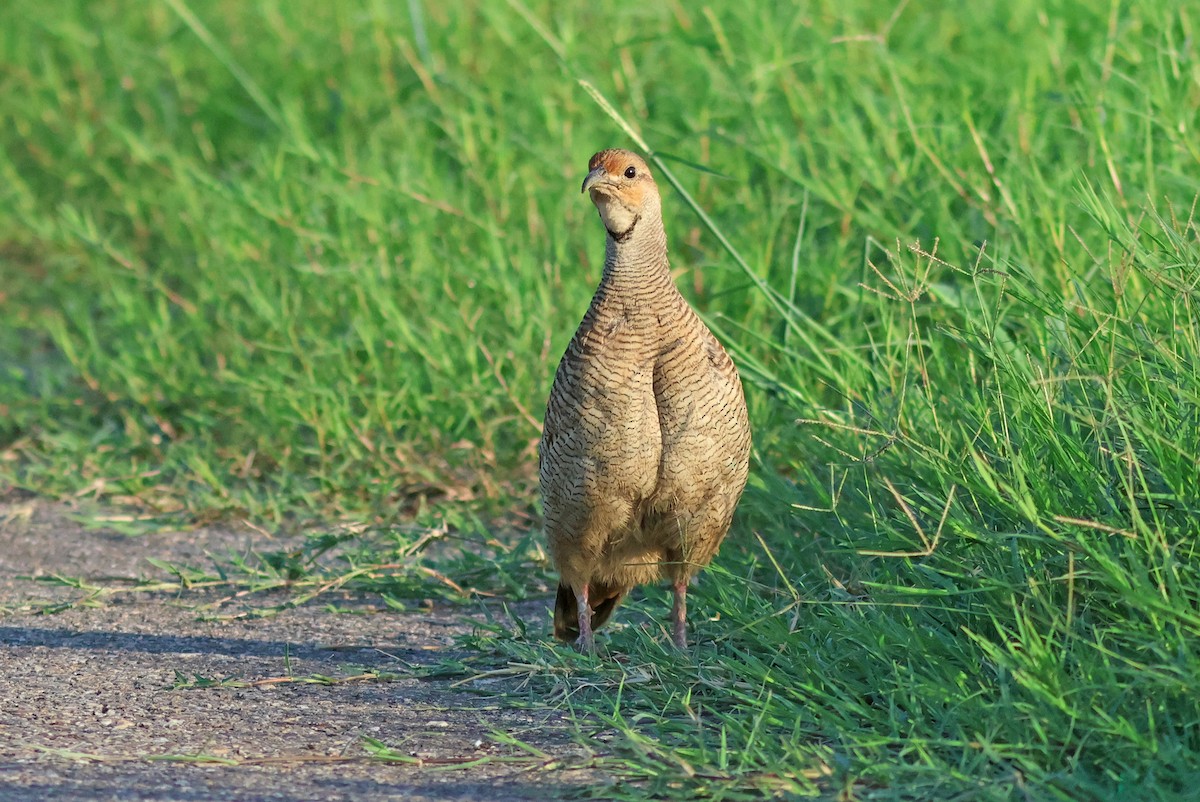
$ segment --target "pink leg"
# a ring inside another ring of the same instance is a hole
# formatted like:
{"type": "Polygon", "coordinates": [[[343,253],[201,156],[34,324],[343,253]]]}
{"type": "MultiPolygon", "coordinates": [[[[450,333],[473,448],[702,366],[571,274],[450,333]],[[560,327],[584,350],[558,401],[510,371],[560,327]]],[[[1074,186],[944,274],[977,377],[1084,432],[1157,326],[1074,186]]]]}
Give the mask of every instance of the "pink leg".
{"type": "Polygon", "coordinates": [[[585,583],[577,593],[578,621],[579,636],[576,642],[577,648],[582,652],[588,654],[595,654],[595,646],[591,623],[592,619],[592,611],[589,601],[589,586],[585,583]]]}
{"type": "Polygon", "coordinates": [[[672,614],[673,630],[673,642],[678,649],[685,649],[687,645],[686,605],[687,579],[679,579],[674,582],[674,602],[672,614]]]}

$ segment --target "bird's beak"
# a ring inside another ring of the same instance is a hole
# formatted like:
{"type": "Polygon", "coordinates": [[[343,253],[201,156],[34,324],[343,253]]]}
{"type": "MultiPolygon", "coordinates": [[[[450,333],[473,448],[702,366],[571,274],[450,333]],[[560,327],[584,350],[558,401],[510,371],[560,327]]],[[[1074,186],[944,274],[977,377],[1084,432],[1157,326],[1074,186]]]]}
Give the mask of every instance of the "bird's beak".
{"type": "Polygon", "coordinates": [[[601,165],[592,170],[584,179],[581,189],[581,193],[586,192],[599,184],[606,182],[607,178],[607,173],[603,165],[601,165]]]}

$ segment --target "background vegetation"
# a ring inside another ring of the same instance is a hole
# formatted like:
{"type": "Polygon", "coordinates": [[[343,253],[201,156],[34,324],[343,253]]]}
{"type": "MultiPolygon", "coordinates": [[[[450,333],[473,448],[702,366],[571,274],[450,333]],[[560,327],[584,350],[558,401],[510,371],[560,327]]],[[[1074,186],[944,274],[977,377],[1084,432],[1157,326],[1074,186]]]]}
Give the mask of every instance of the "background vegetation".
{"type": "MultiPolygon", "coordinates": [[[[8,0],[0,19],[0,483],[52,495],[85,494],[155,512],[170,523],[245,516],[282,525],[352,517],[399,533],[356,545],[359,562],[413,546],[407,525],[440,523],[490,546],[430,565],[443,576],[511,596],[544,588],[533,471],[542,405],[555,364],[599,277],[603,233],[577,187],[593,150],[632,142],[579,81],[589,82],[646,141],[712,225],[667,190],[666,219],[678,282],[734,352],[747,384],[756,442],[751,483],[726,550],[695,591],[695,648],[681,656],[663,650],[664,595],[652,588],[610,633],[612,659],[590,662],[551,645],[545,618],[480,633],[481,663],[528,675],[509,699],[571,705],[586,744],[598,730],[618,733],[601,751],[634,784],[612,793],[718,798],[821,794],[857,798],[1187,798],[1200,780],[1200,561],[1195,538],[1200,502],[1200,229],[1200,67],[1196,8],[1185,0],[906,2],[707,3],[283,2],[40,3],[8,0]]],[[[383,593],[419,579],[393,575],[383,593]]]]}

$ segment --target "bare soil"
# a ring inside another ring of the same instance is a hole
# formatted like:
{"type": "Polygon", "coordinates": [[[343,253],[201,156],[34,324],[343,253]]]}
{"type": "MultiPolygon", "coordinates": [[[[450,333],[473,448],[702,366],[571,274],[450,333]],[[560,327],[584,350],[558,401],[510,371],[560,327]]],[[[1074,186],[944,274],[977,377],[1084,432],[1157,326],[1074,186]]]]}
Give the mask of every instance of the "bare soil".
{"type": "Polygon", "coordinates": [[[69,504],[0,497],[0,800],[338,800],[342,799],[501,800],[604,798],[610,780],[589,766],[590,757],[572,744],[561,715],[499,704],[418,669],[459,653],[455,638],[470,629],[471,619],[455,608],[403,613],[364,606],[361,614],[331,614],[322,603],[284,611],[275,617],[214,621],[196,615],[197,594],[117,593],[95,607],[56,603],[79,601],[87,592],[19,577],[59,575],[111,582],[115,577],[171,577],[146,561],[149,556],[176,563],[203,563],[206,552],[280,547],[263,532],[217,527],[133,537],[82,527],[69,504]],[[315,675],[344,678],[363,671],[395,674],[389,681],[353,680],[326,685],[293,681],[315,675]],[[257,683],[249,687],[173,687],[180,676],[257,683]],[[410,762],[386,762],[370,758],[363,739],[376,739],[410,762]],[[537,758],[504,743],[503,732],[542,750],[554,759],[537,758]]]}

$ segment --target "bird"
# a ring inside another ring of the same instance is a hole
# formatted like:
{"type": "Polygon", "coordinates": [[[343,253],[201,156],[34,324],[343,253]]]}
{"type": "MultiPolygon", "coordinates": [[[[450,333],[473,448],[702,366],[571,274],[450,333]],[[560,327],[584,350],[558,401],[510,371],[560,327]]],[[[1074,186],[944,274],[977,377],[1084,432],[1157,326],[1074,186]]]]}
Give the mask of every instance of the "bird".
{"type": "Polygon", "coordinates": [[[586,653],[595,653],[594,630],[604,624],[632,587],[666,578],[674,589],[670,639],[679,650],[687,647],[687,589],[692,577],[712,560],[728,531],[748,476],[751,435],[743,389],[735,363],[675,286],[671,273],[659,191],[647,162],[633,151],[610,147],[592,155],[580,192],[588,193],[606,230],[605,261],[600,283],[557,368],[548,399],[539,448],[539,477],[546,541],[560,577],[553,614],[555,636],[586,653]]]}

